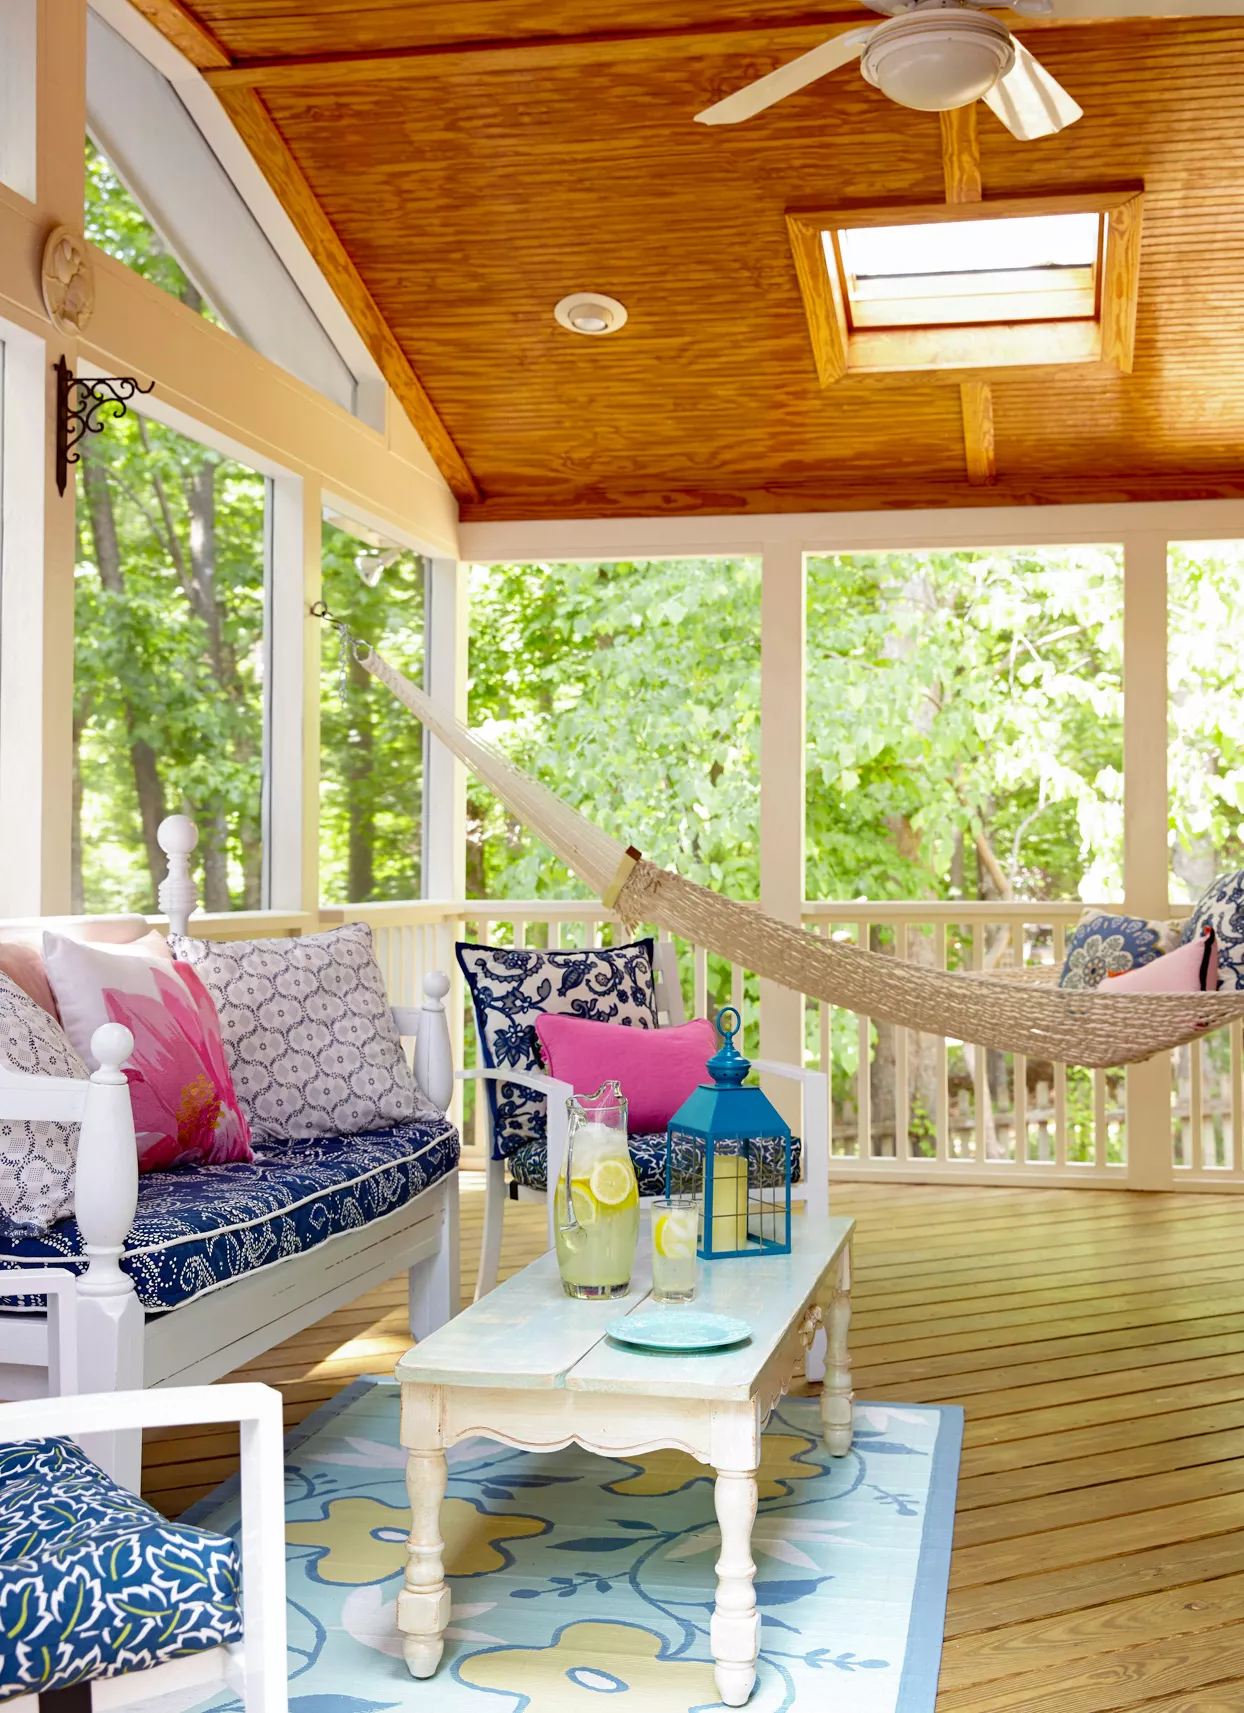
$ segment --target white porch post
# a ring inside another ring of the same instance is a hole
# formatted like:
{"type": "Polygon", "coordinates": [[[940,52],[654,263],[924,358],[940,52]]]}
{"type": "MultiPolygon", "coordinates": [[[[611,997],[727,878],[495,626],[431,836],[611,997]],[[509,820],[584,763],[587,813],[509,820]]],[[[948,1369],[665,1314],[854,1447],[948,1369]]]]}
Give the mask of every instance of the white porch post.
{"type": "MultiPolygon", "coordinates": [[[[797,540],[765,544],[762,556],[760,834],[760,883],[762,908],[771,916],[796,924],[801,922],[805,883],[805,573],[803,547],[797,540]]],[[[769,980],[760,980],[760,1047],[765,1057],[803,1064],[803,995],[769,980]]],[[[785,1082],[766,1090],[787,1121],[798,1125],[798,1089],[785,1082]]]]}
{"type": "MultiPolygon", "coordinates": [[[[7,831],[0,875],[5,910],[14,914],[64,912],[70,908],[71,851],[75,487],[72,475],[62,497],[55,486],[55,380],[51,366],[62,353],[72,372],[77,366],[78,344],[47,325],[47,339],[12,340],[6,353],[4,510],[3,680],[3,754],[0,769],[0,809],[7,831]]],[[[7,67],[10,77],[32,79],[36,92],[34,186],[40,237],[60,223],[80,233],[83,223],[85,107],[85,0],[39,0],[36,16],[36,65],[7,67]]],[[[5,42],[8,49],[19,52],[24,38],[20,30],[5,42]]]]}
{"type": "Polygon", "coordinates": [[[266,737],[264,823],[264,906],[272,909],[315,912],[318,906],[319,658],[321,622],[309,616],[309,607],[320,595],[320,494],[317,480],[281,476],[272,481],[266,625],[266,737]]]}
{"type": "MultiPolygon", "coordinates": [[[[1124,539],[1124,887],[1127,912],[1147,917],[1166,917],[1169,908],[1168,841],[1167,541],[1164,534],[1149,533],[1124,539]]],[[[1134,1189],[1167,1190],[1173,1182],[1170,1054],[1164,1052],[1127,1070],[1128,1183],[1134,1189]]]]}
{"type": "MultiPolygon", "coordinates": [[[[424,778],[422,828],[422,893],[426,899],[463,900],[466,888],[466,770],[454,755],[425,729],[423,744],[424,778]]],[[[425,686],[429,695],[450,708],[459,719],[466,720],[469,619],[467,565],[455,559],[434,557],[429,560],[425,606],[426,667],[425,686]]],[[[451,942],[462,933],[462,923],[455,920],[436,932],[436,964],[452,977],[447,1007],[453,1063],[464,1063],[464,1009],[461,979],[451,942]]],[[[485,1162],[468,1148],[463,1119],[463,1085],[456,1083],[450,1112],[463,1134],[464,1158],[481,1167],[485,1162]]]]}

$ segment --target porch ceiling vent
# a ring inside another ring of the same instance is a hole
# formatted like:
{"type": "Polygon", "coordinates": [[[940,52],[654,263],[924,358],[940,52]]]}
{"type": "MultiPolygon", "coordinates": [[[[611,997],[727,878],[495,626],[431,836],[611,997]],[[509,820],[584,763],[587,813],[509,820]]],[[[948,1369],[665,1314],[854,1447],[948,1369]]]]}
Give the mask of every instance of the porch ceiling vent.
{"type": "Polygon", "coordinates": [[[1125,373],[1132,368],[1142,193],[1130,188],[1112,193],[788,214],[788,226],[822,386],[854,373],[1006,368],[1052,363],[1105,363],[1125,373]]]}

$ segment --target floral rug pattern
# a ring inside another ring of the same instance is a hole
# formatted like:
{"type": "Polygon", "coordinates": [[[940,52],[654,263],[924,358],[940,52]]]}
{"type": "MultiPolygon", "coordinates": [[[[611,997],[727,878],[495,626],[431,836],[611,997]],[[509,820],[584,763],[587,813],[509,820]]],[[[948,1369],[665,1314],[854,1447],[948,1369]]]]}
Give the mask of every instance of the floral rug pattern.
{"type": "MultiPolygon", "coordinates": [[[[605,1696],[618,1713],[693,1713],[718,1707],[708,1643],[718,1545],[710,1471],[679,1452],[609,1460],[576,1449],[538,1456],[477,1439],[453,1449],[442,1521],[453,1602],[444,1659],[435,1679],[418,1684],[405,1673],[395,1615],[408,1522],[398,1433],[399,1393],[395,1382],[360,1381],[291,1436],[286,1475],[292,1713],[376,1713],[424,1707],[434,1713],[603,1713],[605,1696]]],[[[787,1398],[778,1406],[766,1430],[753,1549],[763,1624],[753,1713],[832,1706],[836,1713],[933,1713],[963,1412],[952,1408],[856,1404],[856,1445],[847,1459],[831,1460],[819,1440],[816,1401],[787,1398]]],[[[228,1531],[237,1523],[236,1483],[228,1483],[186,1516],[192,1522],[228,1531]]],[[[240,1704],[218,1695],[209,1704],[220,1713],[240,1704]]]]}

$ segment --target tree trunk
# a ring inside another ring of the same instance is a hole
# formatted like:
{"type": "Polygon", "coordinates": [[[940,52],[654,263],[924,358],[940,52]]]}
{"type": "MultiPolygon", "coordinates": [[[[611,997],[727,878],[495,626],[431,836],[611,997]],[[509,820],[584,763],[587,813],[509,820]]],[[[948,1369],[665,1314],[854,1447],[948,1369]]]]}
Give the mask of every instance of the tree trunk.
{"type": "Polygon", "coordinates": [[[90,700],[75,711],[72,732],[73,747],[71,799],[71,913],[77,916],[86,912],[83,864],[82,837],[82,810],[81,739],[90,717],[90,700]]]}
{"type": "Polygon", "coordinates": [[[210,811],[196,816],[206,835],[203,845],[203,908],[209,912],[228,912],[232,906],[228,887],[227,858],[228,827],[224,813],[210,811]]]}
{"type": "Polygon", "coordinates": [[[374,892],[374,801],[373,797],[374,745],[372,706],[369,690],[371,675],[351,656],[349,663],[349,725],[345,763],[345,775],[348,821],[348,901],[361,903],[371,899],[374,892]]]}
{"type": "MultiPolygon", "coordinates": [[[[151,887],[150,907],[155,907],[158,887],[166,872],[166,860],[155,835],[164,815],[164,799],[155,752],[145,740],[133,736],[137,720],[131,703],[124,699],[125,725],[131,737],[130,753],[151,887]]],[[[84,490],[90,518],[96,564],[104,591],[123,598],[126,593],[111,493],[106,471],[88,456],[82,460],[84,490]]],[[[75,824],[80,841],[80,807],[81,783],[77,775],[78,745],[75,741],[75,791],[78,803],[75,824]]],[[[77,874],[81,877],[80,851],[77,874]]]]}

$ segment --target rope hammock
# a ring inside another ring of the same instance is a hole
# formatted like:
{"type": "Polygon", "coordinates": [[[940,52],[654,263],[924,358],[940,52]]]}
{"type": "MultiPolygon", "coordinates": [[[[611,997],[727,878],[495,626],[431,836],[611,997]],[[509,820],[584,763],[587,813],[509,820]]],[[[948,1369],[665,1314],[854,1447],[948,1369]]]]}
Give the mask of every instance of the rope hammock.
{"type": "Polygon", "coordinates": [[[695,943],[777,984],[874,1019],[1037,1059],[1104,1068],[1130,1064],[1187,1043],[1244,1015],[1244,992],[1159,994],[1069,990],[1052,985],[1057,972],[1014,971],[1006,974],[941,971],[818,936],[725,897],[641,858],[503,756],[396,670],[318,603],[313,611],[338,627],[346,651],[379,680],[493,792],[518,821],[540,837],[631,929],[648,922],[695,943]]]}

